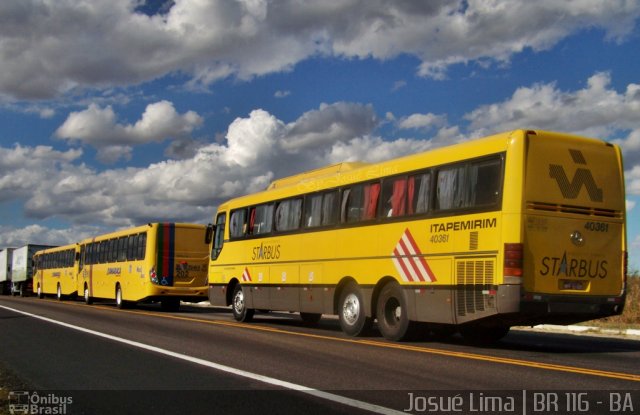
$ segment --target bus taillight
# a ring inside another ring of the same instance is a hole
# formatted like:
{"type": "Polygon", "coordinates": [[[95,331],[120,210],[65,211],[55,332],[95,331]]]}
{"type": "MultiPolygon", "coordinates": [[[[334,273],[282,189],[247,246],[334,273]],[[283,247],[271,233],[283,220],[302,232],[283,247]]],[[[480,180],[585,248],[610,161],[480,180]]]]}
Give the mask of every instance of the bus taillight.
{"type": "Polygon", "coordinates": [[[516,277],[521,278],[523,274],[523,243],[504,243],[504,264],[503,273],[504,277],[516,277]]]}

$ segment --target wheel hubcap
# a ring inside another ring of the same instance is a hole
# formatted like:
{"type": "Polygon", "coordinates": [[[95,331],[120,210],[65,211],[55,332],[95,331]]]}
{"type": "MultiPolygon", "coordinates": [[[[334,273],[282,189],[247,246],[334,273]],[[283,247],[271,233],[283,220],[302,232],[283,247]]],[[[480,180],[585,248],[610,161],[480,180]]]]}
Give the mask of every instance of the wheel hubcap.
{"type": "Polygon", "coordinates": [[[238,291],[234,299],[234,308],[236,312],[241,313],[243,311],[244,307],[244,296],[242,290],[238,291]]]}
{"type": "Polygon", "coordinates": [[[399,302],[396,298],[390,298],[385,305],[385,318],[388,324],[392,325],[396,325],[401,319],[402,315],[402,308],[399,302]]]}
{"type": "Polygon", "coordinates": [[[360,312],[360,304],[358,298],[355,294],[351,293],[345,299],[343,305],[343,312],[342,314],[346,323],[350,325],[355,324],[358,319],[360,312]]]}

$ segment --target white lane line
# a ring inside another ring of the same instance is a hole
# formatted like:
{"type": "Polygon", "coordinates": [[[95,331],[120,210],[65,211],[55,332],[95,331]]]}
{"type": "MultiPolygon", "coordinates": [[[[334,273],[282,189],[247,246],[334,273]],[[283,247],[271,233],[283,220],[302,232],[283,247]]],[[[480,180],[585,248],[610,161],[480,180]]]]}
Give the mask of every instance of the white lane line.
{"type": "Polygon", "coordinates": [[[142,349],[179,359],[217,370],[246,378],[264,383],[307,394],[319,398],[379,414],[406,414],[403,412],[330,393],[289,382],[231,367],[194,357],[170,351],[153,346],[70,324],[5,306],[0,305],[1,308],[17,313],[71,329],[100,337],[142,349]]]}

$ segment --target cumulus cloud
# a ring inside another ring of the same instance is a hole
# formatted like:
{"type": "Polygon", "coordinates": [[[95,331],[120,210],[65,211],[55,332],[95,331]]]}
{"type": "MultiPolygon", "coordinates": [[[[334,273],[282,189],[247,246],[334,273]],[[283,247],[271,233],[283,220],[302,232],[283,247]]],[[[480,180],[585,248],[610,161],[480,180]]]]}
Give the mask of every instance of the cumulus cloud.
{"type": "Polygon", "coordinates": [[[339,3],[290,0],[271,2],[264,0],[225,1],[175,0],[151,16],[139,11],[140,2],[132,0],[81,0],[72,2],[51,0],[5,0],[0,11],[0,37],[9,40],[0,44],[0,94],[16,98],[49,98],[79,87],[101,88],[139,83],[177,72],[188,74],[187,86],[193,89],[205,88],[217,80],[232,76],[244,79],[273,72],[289,70],[299,62],[313,56],[387,59],[403,54],[413,55],[421,61],[417,70],[420,75],[443,78],[449,65],[474,61],[507,63],[511,56],[527,48],[538,51],[549,48],[579,30],[601,28],[609,40],[620,41],[631,32],[640,11],[635,3],[622,0],[594,0],[587,2],[560,2],[553,0],[499,2],[494,0],[440,0],[424,2],[375,0],[346,0],[339,3]]]}
{"type": "Polygon", "coordinates": [[[172,103],[164,100],[147,106],[140,119],[134,124],[118,124],[116,115],[111,106],[102,108],[95,104],[90,104],[86,110],[70,113],[66,120],[55,132],[55,137],[73,142],[79,142],[90,145],[98,149],[98,158],[105,163],[115,162],[120,158],[130,159],[132,146],[152,142],[160,142],[170,138],[185,140],[190,137],[192,131],[200,126],[204,120],[195,111],[189,111],[181,115],[175,109],[172,103]]]}
{"type": "MultiPolygon", "coordinates": [[[[339,102],[332,104],[323,104],[317,109],[306,112],[293,122],[286,123],[264,110],[254,110],[246,117],[235,119],[228,127],[224,140],[191,148],[192,156],[155,163],[143,168],[110,169],[99,171],[79,162],[82,150],[57,151],[49,147],[28,147],[0,148],[0,196],[6,200],[18,198],[24,200],[24,215],[34,219],[62,218],[75,225],[130,226],[151,221],[174,221],[203,222],[210,220],[218,203],[229,198],[264,189],[273,179],[339,161],[359,159],[375,161],[426,149],[430,146],[428,141],[405,139],[387,142],[372,134],[378,124],[372,105],[339,102]]],[[[129,125],[120,125],[112,109],[93,106],[68,118],[59,131],[61,136],[73,138],[107,150],[114,146],[99,147],[105,143],[122,143],[155,140],[161,133],[150,134],[146,124],[149,107],[139,122],[129,125]]],[[[185,117],[175,114],[172,125],[158,126],[159,131],[185,131],[185,117]]]]}
{"type": "Polygon", "coordinates": [[[54,246],[70,244],[108,231],[103,228],[88,226],[74,226],[69,228],[61,229],[49,228],[38,224],[34,224],[21,228],[6,226],[0,226],[0,246],[7,247],[19,247],[28,244],[52,245],[54,246]]]}
{"type": "Polygon", "coordinates": [[[606,139],[620,145],[623,151],[625,166],[631,169],[626,173],[627,193],[640,195],[640,84],[630,84],[620,93],[611,86],[611,78],[609,73],[596,73],[588,79],[584,88],[574,91],[562,91],[554,83],[542,84],[519,88],[505,101],[482,106],[464,116],[470,123],[468,129],[476,136],[520,128],[553,130],[606,139]]]}
{"type": "Polygon", "coordinates": [[[446,125],[447,121],[446,116],[442,115],[436,115],[431,113],[423,114],[416,114],[411,115],[407,117],[402,118],[398,123],[398,127],[402,129],[429,129],[446,125]]]}

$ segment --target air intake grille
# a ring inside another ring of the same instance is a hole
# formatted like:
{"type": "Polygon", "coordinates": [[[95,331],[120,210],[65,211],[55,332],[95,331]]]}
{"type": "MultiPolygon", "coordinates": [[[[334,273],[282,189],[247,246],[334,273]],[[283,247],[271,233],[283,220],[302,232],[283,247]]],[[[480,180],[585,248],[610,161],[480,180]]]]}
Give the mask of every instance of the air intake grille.
{"type": "Polygon", "coordinates": [[[486,293],[494,283],[495,269],[495,259],[479,259],[477,260],[462,260],[456,261],[456,297],[457,315],[463,316],[481,311],[485,311],[488,308],[493,308],[493,303],[489,304],[487,300],[488,295],[486,293]]]}

